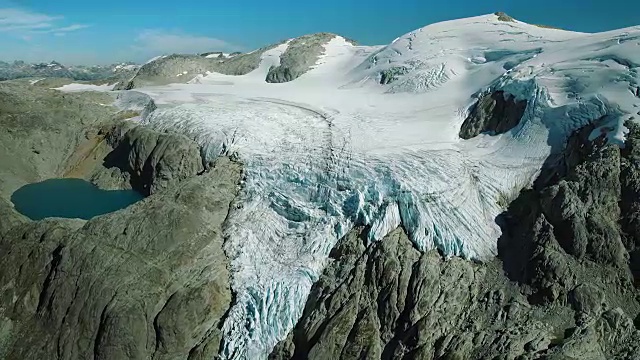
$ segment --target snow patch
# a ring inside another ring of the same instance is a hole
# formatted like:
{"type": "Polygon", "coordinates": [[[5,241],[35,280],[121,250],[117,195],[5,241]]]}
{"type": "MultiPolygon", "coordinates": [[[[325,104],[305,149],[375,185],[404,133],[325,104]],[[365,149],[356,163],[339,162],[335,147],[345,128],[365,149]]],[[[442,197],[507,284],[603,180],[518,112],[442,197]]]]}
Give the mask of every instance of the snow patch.
{"type": "Polygon", "coordinates": [[[71,84],[64,85],[58,88],[53,88],[53,89],[65,92],[79,92],[88,91],[105,92],[112,91],[114,86],[113,84],[98,85],[86,84],[73,83],[71,84]]]}

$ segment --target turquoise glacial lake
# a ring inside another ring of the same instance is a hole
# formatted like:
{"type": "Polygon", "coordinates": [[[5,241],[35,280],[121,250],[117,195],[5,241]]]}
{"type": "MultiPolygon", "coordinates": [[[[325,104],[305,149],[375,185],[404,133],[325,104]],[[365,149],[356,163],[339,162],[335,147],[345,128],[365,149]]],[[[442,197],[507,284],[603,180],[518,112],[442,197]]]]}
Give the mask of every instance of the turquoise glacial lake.
{"type": "Polygon", "coordinates": [[[119,190],[111,191],[103,190],[84,180],[78,179],[64,178],[66,179],[50,179],[42,182],[29,184],[24,186],[13,193],[11,199],[17,211],[33,220],[39,220],[50,217],[88,219],[122,209],[143,199],[142,195],[133,190],[119,190]]]}

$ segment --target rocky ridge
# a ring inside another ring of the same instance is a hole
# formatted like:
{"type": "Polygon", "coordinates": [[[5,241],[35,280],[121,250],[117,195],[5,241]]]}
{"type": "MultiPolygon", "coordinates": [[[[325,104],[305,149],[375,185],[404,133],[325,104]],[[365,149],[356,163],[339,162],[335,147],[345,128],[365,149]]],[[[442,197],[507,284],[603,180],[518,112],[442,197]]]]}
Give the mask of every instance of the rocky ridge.
{"type": "MultiPolygon", "coordinates": [[[[1,143],[11,156],[3,157],[0,198],[0,323],[0,359],[112,359],[135,358],[171,359],[210,359],[218,353],[221,321],[230,305],[231,297],[227,259],[222,249],[222,228],[230,206],[237,193],[241,174],[241,165],[222,157],[204,170],[197,145],[186,137],[156,132],[119,119],[131,114],[103,104],[115,99],[109,94],[87,93],[67,94],[25,85],[0,83],[0,120],[6,130],[1,143]],[[125,209],[86,221],[69,219],[50,219],[34,222],[17,213],[8,200],[12,190],[26,183],[64,176],[93,178],[98,185],[117,188],[132,187],[148,194],[148,198],[125,209]],[[47,156],[41,164],[31,158],[38,155],[47,156]]],[[[123,97],[120,102],[135,101],[123,97]]]]}
{"type": "Polygon", "coordinates": [[[131,76],[139,66],[132,63],[124,63],[108,65],[82,66],[66,66],[55,61],[48,63],[29,64],[23,61],[5,62],[0,61],[0,81],[24,78],[66,78],[75,81],[87,81],[89,82],[112,79],[111,80],[121,77],[131,76]]]}
{"type": "MultiPolygon", "coordinates": [[[[265,52],[285,43],[281,42],[246,53],[235,53],[231,56],[203,56],[217,53],[207,53],[199,55],[171,55],[162,57],[142,66],[130,80],[121,82],[115,86],[115,90],[132,89],[153,85],[165,85],[171,83],[187,83],[198,75],[213,72],[235,76],[248,74],[259,67],[262,56],[265,52]]],[[[270,83],[282,83],[294,80],[312,68],[316,63],[319,57],[324,51],[324,45],[338,35],[328,33],[318,33],[303,36],[290,40],[287,49],[281,56],[281,64],[268,70],[265,80],[270,83]]]]}
{"type": "Polygon", "coordinates": [[[319,56],[323,54],[325,50],[323,46],[338,35],[327,33],[318,33],[302,36],[294,39],[289,42],[286,50],[280,57],[281,61],[279,66],[271,68],[266,77],[266,82],[271,83],[283,83],[295,80],[314,66],[318,60],[319,56]]]}

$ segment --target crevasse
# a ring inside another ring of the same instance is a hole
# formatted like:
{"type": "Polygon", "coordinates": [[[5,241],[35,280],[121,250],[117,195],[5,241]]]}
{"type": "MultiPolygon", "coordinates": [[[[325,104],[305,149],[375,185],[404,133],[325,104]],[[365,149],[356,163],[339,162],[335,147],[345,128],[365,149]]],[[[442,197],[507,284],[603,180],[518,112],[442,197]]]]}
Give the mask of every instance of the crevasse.
{"type": "MultiPolygon", "coordinates": [[[[500,191],[513,186],[526,164],[516,157],[495,162],[475,158],[457,149],[448,149],[375,156],[330,148],[330,142],[310,130],[297,145],[305,147],[304,151],[296,151],[293,143],[270,144],[242,127],[242,121],[224,114],[220,116],[203,106],[183,105],[156,111],[145,120],[158,129],[170,128],[185,133],[201,143],[209,161],[222,154],[236,153],[245,166],[246,181],[227,222],[226,235],[228,239],[225,250],[231,259],[234,291],[238,295],[224,326],[223,359],[261,359],[292,329],[300,315],[311,287],[324,267],[329,253],[337,241],[356,225],[370,225],[369,241],[378,241],[402,223],[418,248],[422,250],[437,248],[447,255],[469,258],[485,258],[495,253],[495,247],[491,240],[498,238],[499,230],[492,219],[501,211],[496,200],[500,191]]],[[[539,161],[530,161],[533,170],[539,161]]],[[[339,133],[330,136],[341,138],[339,133]]]]}

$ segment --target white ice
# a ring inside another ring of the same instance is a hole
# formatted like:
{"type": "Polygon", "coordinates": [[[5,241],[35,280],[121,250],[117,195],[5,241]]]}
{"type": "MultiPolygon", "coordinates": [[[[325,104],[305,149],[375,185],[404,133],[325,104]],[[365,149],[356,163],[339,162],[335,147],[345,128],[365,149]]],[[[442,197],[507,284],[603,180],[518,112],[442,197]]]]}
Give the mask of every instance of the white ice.
{"type": "Polygon", "coordinates": [[[65,92],[77,92],[88,91],[107,92],[112,90],[115,84],[96,85],[88,84],[72,83],[53,89],[65,92]]]}
{"type": "Polygon", "coordinates": [[[503,210],[498,200],[511,196],[530,183],[551,151],[559,150],[569,132],[600,117],[607,121],[598,131],[607,134],[612,141],[623,142],[625,131],[622,122],[640,110],[640,99],[634,95],[639,84],[640,32],[639,27],[598,34],[585,34],[538,27],[519,22],[500,22],[494,14],[431,25],[400,37],[387,47],[355,47],[339,36],[331,40],[314,68],[291,83],[269,84],[264,81],[269,68],[278,64],[287,42],[263,54],[260,68],[244,76],[230,76],[214,73],[198,76],[189,83],[139,89],[153,98],[159,107],[144,120],[157,129],[179,131],[201,143],[208,159],[234,154],[243,162],[247,176],[227,222],[225,249],[231,260],[233,289],[237,296],[223,328],[222,359],[261,359],[291,330],[301,314],[310,289],[325,266],[330,249],[355,225],[370,225],[369,240],[375,242],[402,223],[417,248],[424,251],[437,248],[447,255],[483,260],[494,256],[500,231],[494,220],[503,210]],[[481,93],[501,89],[529,102],[520,126],[501,136],[482,135],[462,142],[457,133],[470,107],[481,93]],[[389,85],[379,85],[381,71],[402,67],[405,72],[389,85]]]}

